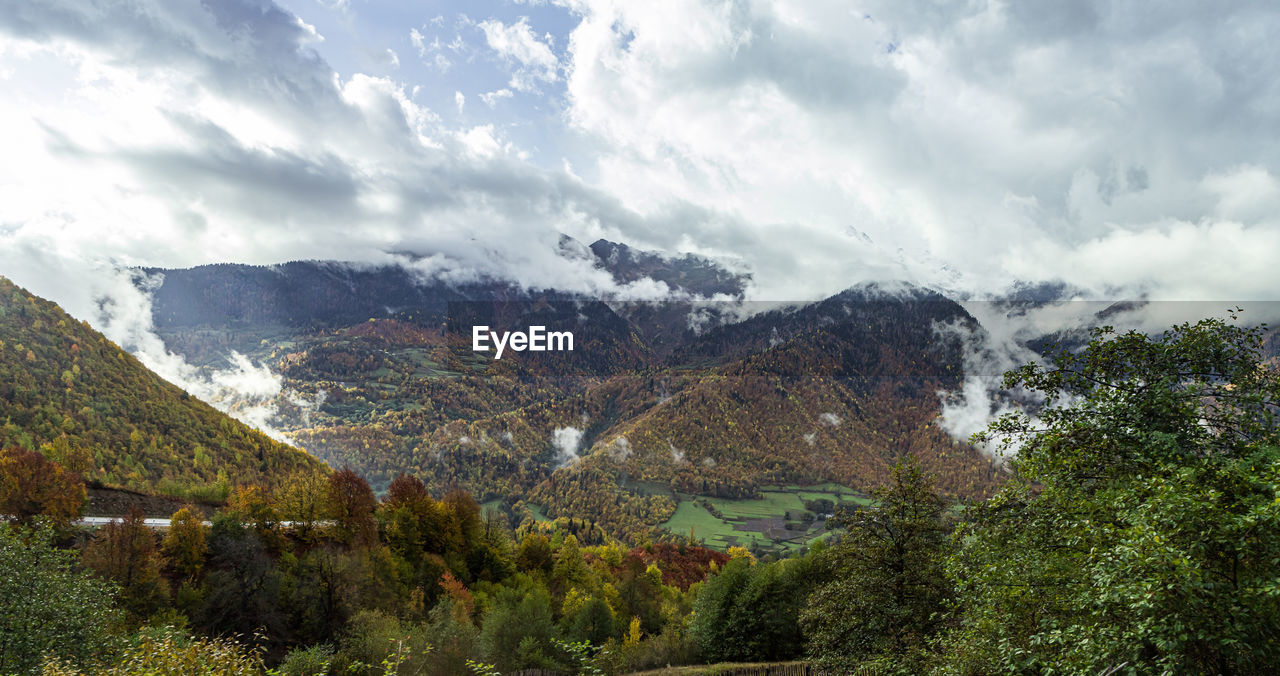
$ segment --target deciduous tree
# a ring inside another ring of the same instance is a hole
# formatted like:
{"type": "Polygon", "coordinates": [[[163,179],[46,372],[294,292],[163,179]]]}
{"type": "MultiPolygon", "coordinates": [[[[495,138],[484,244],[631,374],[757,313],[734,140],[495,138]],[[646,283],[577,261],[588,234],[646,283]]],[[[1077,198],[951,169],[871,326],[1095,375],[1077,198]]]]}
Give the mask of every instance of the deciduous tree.
{"type": "Polygon", "coordinates": [[[963,623],[947,643],[957,670],[1098,673],[1122,668],[1135,673],[1275,673],[1280,670],[1280,565],[1280,441],[1276,413],[1280,400],[1280,375],[1260,362],[1261,333],[1217,318],[1176,326],[1158,336],[1098,329],[1084,350],[1058,352],[1048,365],[1031,364],[1006,375],[1006,387],[1021,386],[1044,393],[1048,406],[1036,415],[1012,414],[993,425],[987,436],[1017,449],[1011,480],[962,532],[951,574],[959,588],[963,623]]]}

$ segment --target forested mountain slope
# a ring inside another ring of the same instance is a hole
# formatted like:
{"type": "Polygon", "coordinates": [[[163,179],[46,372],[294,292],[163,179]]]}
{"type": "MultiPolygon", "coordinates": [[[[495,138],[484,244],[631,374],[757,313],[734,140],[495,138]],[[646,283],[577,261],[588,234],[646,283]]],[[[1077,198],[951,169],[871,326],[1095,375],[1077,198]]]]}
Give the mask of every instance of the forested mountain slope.
{"type": "Polygon", "coordinates": [[[0,277],[0,446],[14,445],[40,451],[94,483],[168,494],[209,496],[236,484],[276,484],[296,470],[324,470],[323,464],[307,454],[277,441],[218,411],[155,374],[102,335],[55,306],[0,277]]]}
{"type": "MultiPolygon", "coordinates": [[[[560,293],[453,287],[453,291],[403,286],[396,298],[425,294],[438,300],[429,313],[402,309],[386,318],[383,281],[406,273],[387,270],[376,273],[346,270],[353,285],[323,285],[343,298],[314,328],[296,327],[247,347],[250,356],[283,374],[287,387],[323,402],[313,414],[280,421],[299,445],[336,466],[350,465],[381,491],[399,472],[413,472],[438,491],[461,486],[483,500],[527,504],[549,517],[591,518],[620,538],[665,524],[681,501],[696,496],[755,500],[766,486],[836,484],[865,492],[885,482],[893,462],[909,453],[938,475],[940,488],[949,495],[986,496],[998,482],[998,472],[975,448],[956,442],[932,423],[939,410],[938,391],[958,388],[962,375],[962,346],[938,326],[973,321],[958,304],[925,289],[860,287],[802,307],[755,314],[744,321],[718,323],[735,310],[732,303],[695,308],[688,303],[614,303],[560,293]],[[486,325],[497,331],[537,325],[576,332],[574,352],[509,353],[501,360],[471,351],[471,326],[486,325]],[[709,327],[694,326],[696,311],[710,316],[709,327]],[[452,292],[468,300],[443,301],[452,292]]],[[[253,272],[241,266],[200,269],[210,288],[233,288],[242,297],[274,297],[276,287],[301,291],[325,266],[312,262],[253,272]]],[[[163,321],[166,304],[157,300],[157,325],[162,336],[194,359],[226,348],[219,338],[244,332],[267,335],[260,322],[205,315],[198,329],[174,328],[163,321]]],[[[596,247],[607,262],[658,262],[635,253],[596,247]]],[[[189,271],[168,271],[158,297],[189,271]]],[[[516,508],[517,521],[532,514],[516,508]]]]}

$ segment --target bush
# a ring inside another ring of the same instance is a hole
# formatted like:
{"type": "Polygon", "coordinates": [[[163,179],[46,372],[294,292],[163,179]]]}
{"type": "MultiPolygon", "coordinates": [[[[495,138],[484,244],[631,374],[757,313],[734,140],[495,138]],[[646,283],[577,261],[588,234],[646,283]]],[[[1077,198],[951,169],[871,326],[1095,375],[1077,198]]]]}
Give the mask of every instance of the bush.
{"type": "Polygon", "coordinates": [[[319,676],[328,673],[329,666],[334,660],[335,652],[333,647],[327,644],[321,644],[304,648],[295,648],[288,653],[277,670],[281,676],[319,676]]]}
{"type": "MultiPolygon", "coordinates": [[[[261,675],[265,671],[260,655],[228,639],[213,639],[193,638],[169,626],[156,632],[142,632],[136,637],[133,645],[122,652],[113,664],[103,669],[90,672],[100,676],[157,676],[193,674],[208,676],[224,676],[261,675]]],[[[85,673],[67,662],[51,659],[44,664],[42,676],[80,676],[85,673]]]]}
{"type": "Polygon", "coordinates": [[[334,664],[336,668],[339,661],[344,662],[353,673],[378,674],[416,674],[422,671],[434,647],[426,640],[427,629],[422,625],[415,623],[405,623],[393,616],[378,610],[364,610],[353,616],[341,645],[341,652],[334,664]]]}

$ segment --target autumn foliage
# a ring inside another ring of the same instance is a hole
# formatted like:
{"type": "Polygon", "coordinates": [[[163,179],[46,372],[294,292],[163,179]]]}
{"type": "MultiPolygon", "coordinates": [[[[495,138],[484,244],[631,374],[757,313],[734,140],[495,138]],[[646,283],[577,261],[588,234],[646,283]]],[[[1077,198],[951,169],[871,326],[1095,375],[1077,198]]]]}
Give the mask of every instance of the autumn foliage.
{"type": "Polygon", "coordinates": [[[12,521],[27,523],[35,516],[42,516],[64,525],[79,517],[86,498],[86,490],[80,478],[57,464],[48,460],[41,454],[13,447],[0,451],[0,514],[8,516],[12,521]]]}

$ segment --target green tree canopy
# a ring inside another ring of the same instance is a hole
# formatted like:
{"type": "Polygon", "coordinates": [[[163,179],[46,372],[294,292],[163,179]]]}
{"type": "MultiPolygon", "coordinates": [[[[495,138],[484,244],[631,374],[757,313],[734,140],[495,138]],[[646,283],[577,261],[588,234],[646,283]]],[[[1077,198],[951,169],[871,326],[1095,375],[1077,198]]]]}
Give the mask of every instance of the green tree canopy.
{"type": "Polygon", "coordinates": [[[1174,327],[1158,336],[1100,328],[1083,350],[1057,352],[1048,365],[1030,364],[1006,375],[1006,387],[1023,387],[1045,394],[1047,407],[1035,414],[1013,413],[993,424],[986,437],[1016,450],[1010,480],[959,534],[950,573],[959,590],[960,627],[947,643],[957,671],[1052,671],[1056,673],[1163,673],[1276,673],[1280,668],[1280,445],[1276,421],[1280,376],[1260,363],[1261,332],[1216,318],[1174,327]]]}
{"type": "Polygon", "coordinates": [[[800,614],[810,653],[826,668],[851,669],[865,661],[883,657],[902,663],[940,628],[945,603],[953,592],[943,569],[951,526],[945,521],[945,504],[918,463],[908,456],[893,467],[890,484],[875,491],[876,503],[870,508],[842,514],[838,519],[847,530],[845,537],[822,557],[833,571],[833,580],[815,591],[800,614]]]}
{"type": "Polygon", "coordinates": [[[51,530],[25,530],[0,522],[0,673],[35,673],[46,655],[82,663],[104,655],[111,649],[112,643],[109,627],[118,615],[113,602],[114,585],[78,569],[75,552],[60,550],[53,546],[51,530]]]}

